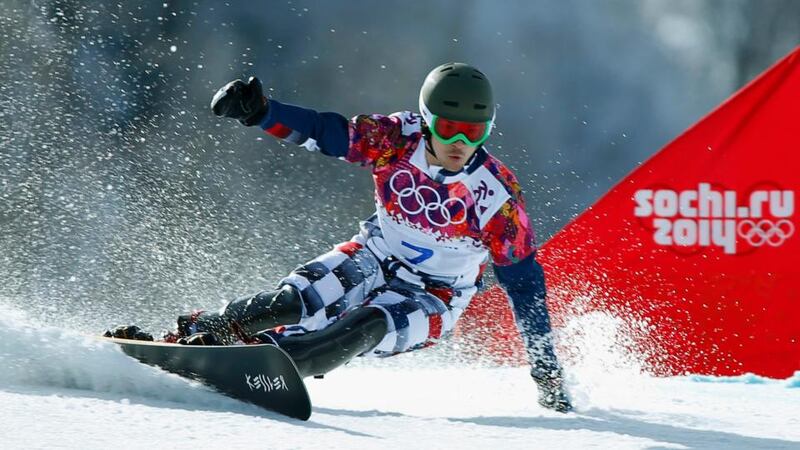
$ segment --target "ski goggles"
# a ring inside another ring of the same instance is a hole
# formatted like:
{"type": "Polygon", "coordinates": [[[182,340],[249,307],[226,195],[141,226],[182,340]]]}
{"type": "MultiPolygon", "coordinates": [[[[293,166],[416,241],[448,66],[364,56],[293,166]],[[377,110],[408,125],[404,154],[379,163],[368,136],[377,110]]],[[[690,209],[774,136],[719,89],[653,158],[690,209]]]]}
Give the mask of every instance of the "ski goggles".
{"type": "Polygon", "coordinates": [[[438,140],[444,144],[451,144],[457,140],[460,140],[465,143],[472,146],[478,146],[487,140],[491,131],[492,120],[484,122],[470,122],[456,121],[440,117],[436,115],[432,115],[433,119],[430,128],[433,134],[438,140]]]}

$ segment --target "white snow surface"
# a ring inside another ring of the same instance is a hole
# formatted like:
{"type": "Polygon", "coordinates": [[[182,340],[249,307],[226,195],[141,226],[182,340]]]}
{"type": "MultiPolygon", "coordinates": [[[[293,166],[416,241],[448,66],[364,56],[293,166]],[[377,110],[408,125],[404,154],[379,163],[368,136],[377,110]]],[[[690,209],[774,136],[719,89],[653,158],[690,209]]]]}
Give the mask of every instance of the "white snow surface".
{"type": "Polygon", "coordinates": [[[151,449],[196,448],[334,449],[338,448],[429,449],[501,448],[508,449],[800,449],[800,372],[788,380],[771,380],[753,376],[727,378],[699,377],[651,378],[633,369],[587,357],[568,368],[576,412],[562,415],[537,406],[536,389],[525,368],[467,367],[462,364],[433,367],[423,358],[394,357],[391,363],[362,359],[327,375],[324,380],[306,379],[314,406],[311,419],[306,422],[287,418],[213,392],[201,385],[141,364],[125,355],[114,345],[76,332],[39,325],[12,311],[2,311],[0,322],[0,449],[60,448],[102,449],[118,447],[151,449]]]}

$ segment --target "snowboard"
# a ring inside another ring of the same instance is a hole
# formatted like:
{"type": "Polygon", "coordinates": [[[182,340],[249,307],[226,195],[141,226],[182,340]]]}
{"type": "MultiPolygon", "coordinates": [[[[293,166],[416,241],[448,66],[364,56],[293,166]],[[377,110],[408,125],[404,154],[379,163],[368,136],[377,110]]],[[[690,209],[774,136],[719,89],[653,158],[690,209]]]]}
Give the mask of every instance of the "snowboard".
{"type": "Polygon", "coordinates": [[[103,337],[102,339],[117,343],[126,354],[144,363],[155,366],[176,374],[199,381],[229,396],[293,418],[307,420],[311,414],[311,402],[305,385],[292,359],[281,349],[273,345],[263,344],[251,345],[211,346],[183,345],[159,342],[133,340],[103,337]]]}

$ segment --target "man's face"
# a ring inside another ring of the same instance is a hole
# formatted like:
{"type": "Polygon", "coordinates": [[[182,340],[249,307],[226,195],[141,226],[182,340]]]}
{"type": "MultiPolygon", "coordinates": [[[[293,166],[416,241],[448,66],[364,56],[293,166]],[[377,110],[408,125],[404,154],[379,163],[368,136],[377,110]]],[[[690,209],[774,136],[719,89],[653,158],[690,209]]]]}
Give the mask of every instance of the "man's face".
{"type": "Polygon", "coordinates": [[[432,155],[426,153],[429,163],[441,166],[450,171],[455,172],[460,171],[475,152],[478,147],[468,145],[459,140],[449,144],[442,144],[436,137],[432,137],[431,141],[435,155],[435,161],[432,155]]]}

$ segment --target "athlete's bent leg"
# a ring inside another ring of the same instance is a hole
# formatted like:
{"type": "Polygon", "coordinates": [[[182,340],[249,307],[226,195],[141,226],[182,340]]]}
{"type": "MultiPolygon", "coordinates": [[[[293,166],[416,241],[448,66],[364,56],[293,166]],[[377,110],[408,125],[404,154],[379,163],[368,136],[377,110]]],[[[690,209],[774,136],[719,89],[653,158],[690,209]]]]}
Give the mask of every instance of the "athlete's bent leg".
{"type": "Polygon", "coordinates": [[[247,342],[254,333],[281,325],[300,325],[308,331],[323,329],[345,311],[361,304],[371,290],[384,283],[378,261],[372,253],[355,242],[348,242],[296,268],[280,282],[280,287],[274,291],[265,291],[256,295],[235,300],[218,312],[204,312],[197,314],[182,316],[178,319],[178,338],[202,332],[214,334],[218,340],[206,335],[199,342],[218,342],[222,344],[229,344],[239,341],[247,342]]]}
{"type": "Polygon", "coordinates": [[[269,331],[255,335],[263,342],[274,342],[289,354],[297,366],[302,377],[324,374],[346,363],[355,357],[372,349],[383,340],[389,329],[385,313],[379,309],[370,307],[359,307],[348,312],[332,324],[321,330],[300,334],[284,336],[269,331]]]}
{"type": "Polygon", "coordinates": [[[308,330],[300,326],[288,327],[284,330],[268,330],[255,336],[263,342],[275,343],[289,354],[295,362],[302,377],[322,375],[344,364],[356,356],[388,356],[429,346],[451,331],[461,309],[449,307],[441,300],[427,291],[395,280],[390,287],[383,286],[373,291],[363,305],[345,312],[339,319],[319,330],[308,330]]]}

